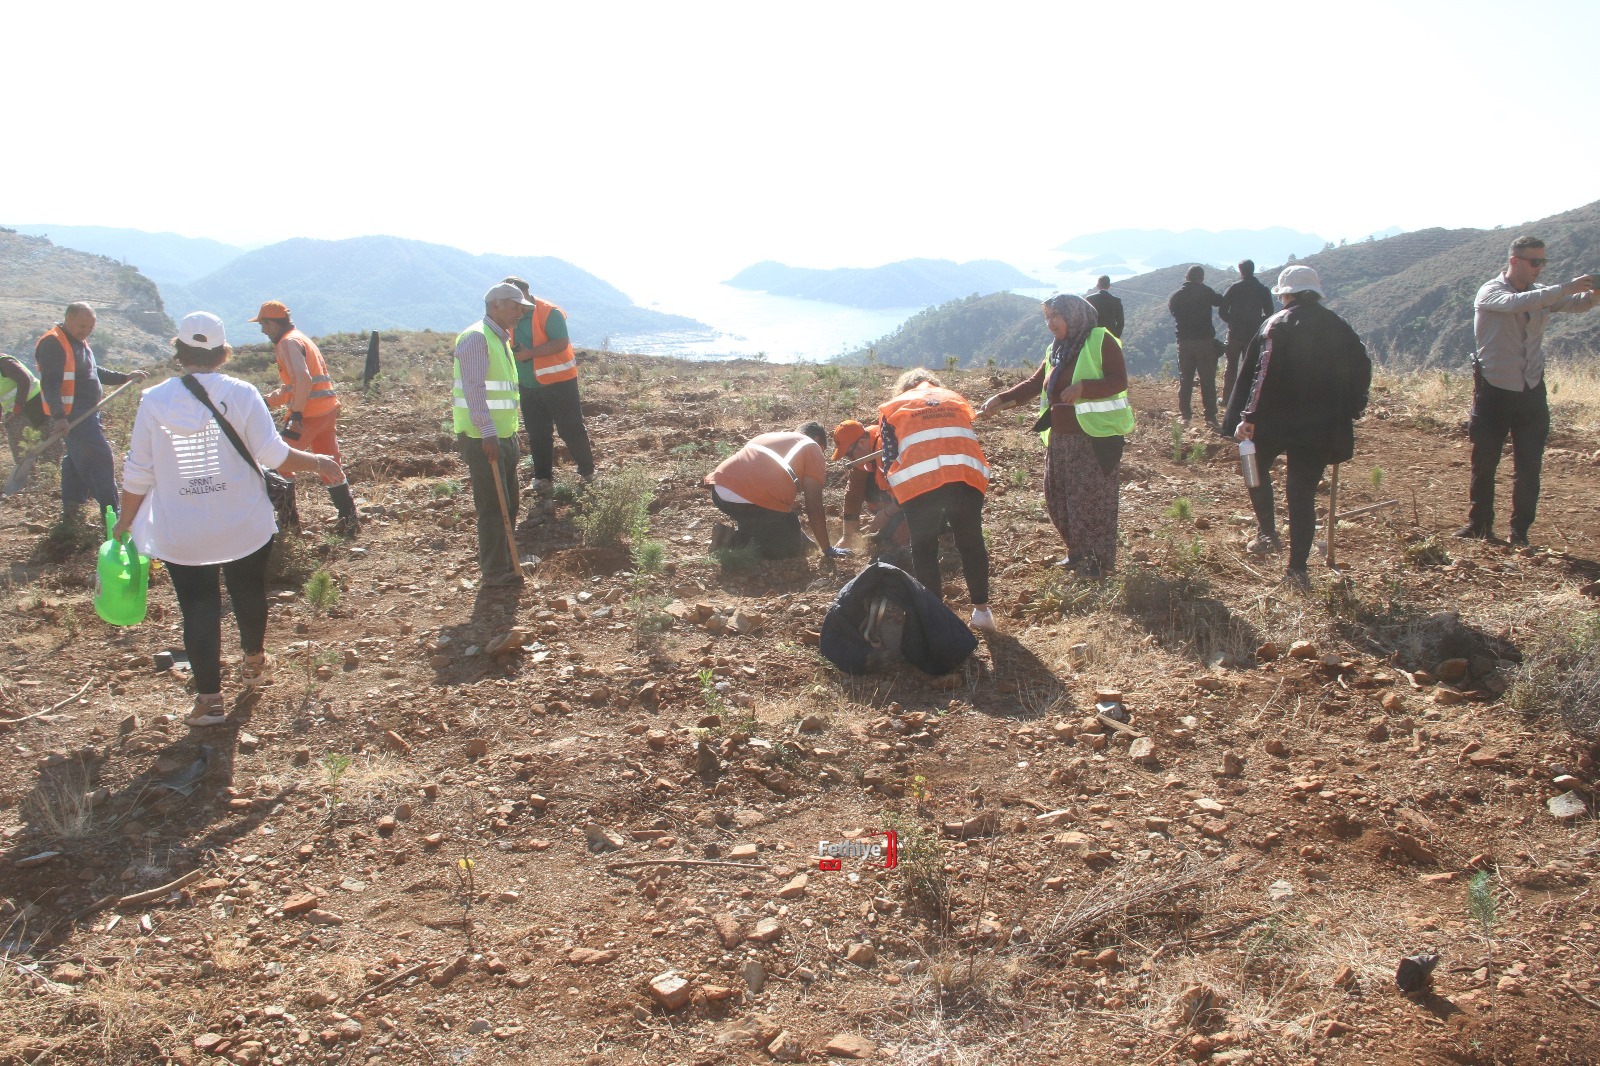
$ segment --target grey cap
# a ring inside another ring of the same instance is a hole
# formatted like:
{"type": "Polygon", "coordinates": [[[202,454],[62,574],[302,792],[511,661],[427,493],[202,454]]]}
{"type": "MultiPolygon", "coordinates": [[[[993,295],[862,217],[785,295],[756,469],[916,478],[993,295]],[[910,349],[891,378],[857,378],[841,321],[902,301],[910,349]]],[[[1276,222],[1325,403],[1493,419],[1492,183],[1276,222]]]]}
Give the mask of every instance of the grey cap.
{"type": "Polygon", "coordinates": [[[484,298],[486,303],[504,300],[510,300],[527,307],[535,307],[536,305],[526,297],[524,293],[515,285],[506,283],[500,283],[489,289],[484,298]]]}

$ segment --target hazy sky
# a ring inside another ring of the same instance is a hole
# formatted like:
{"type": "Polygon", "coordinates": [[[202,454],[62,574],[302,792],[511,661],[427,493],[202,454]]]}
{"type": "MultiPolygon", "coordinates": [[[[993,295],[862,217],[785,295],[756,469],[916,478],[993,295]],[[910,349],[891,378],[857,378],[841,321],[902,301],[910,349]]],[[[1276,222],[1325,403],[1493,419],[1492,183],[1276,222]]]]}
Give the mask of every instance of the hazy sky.
{"type": "Polygon", "coordinates": [[[1351,239],[1380,228],[1516,224],[1600,198],[1600,3],[1590,0],[1300,3],[855,2],[385,4],[328,0],[252,5],[16,0],[0,8],[0,36],[7,40],[5,130],[12,161],[0,176],[0,220],[166,230],[242,243],[383,233],[502,253],[555,255],[621,283],[667,268],[725,276],[762,257],[811,266],[873,265],[910,256],[1004,258],[1016,248],[1047,248],[1081,232],[1122,227],[1221,228],[1279,225],[1351,239]]]}

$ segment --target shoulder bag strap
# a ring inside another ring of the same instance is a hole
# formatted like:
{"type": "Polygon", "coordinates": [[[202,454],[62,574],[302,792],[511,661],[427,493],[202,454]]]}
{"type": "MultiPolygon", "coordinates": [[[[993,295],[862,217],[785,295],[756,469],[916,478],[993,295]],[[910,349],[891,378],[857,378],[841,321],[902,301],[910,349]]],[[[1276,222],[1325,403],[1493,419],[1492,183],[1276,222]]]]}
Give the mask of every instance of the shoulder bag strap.
{"type": "Polygon", "coordinates": [[[266,472],[252,456],[235,430],[213,403],[203,386],[191,374],[183,374],[180,379],[187,390],[209,410],[230,442],[247,463],[257,469],[266,484],[266,472]]]}

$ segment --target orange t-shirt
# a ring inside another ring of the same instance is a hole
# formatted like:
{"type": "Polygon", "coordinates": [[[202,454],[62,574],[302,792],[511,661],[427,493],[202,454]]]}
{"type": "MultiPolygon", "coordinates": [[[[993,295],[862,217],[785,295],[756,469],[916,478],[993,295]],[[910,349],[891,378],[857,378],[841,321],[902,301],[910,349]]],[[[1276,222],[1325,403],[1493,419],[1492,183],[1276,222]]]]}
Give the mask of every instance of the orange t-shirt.
{"type": "Polygon", "coordinates": [[[770,510],[785,512],[792,510],[800,490],[800,482],[810,478],[826,482],[826,461],[821,448],[809,437],[799,432],[773,432],[758,435],[717,467],[705,480],[722,491],[721,495],[730,502],[745,502],[770,510]]]}

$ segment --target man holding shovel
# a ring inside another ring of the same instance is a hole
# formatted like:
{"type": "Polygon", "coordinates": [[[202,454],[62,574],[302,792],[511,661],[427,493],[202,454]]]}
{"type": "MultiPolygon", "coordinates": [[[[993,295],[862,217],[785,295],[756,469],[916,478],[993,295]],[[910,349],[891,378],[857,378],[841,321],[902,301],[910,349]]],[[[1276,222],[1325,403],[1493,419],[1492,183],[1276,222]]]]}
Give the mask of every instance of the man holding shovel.
{"type": "Polygon", "coordinates": [[[500,283],[485,293],[485,317],[459,334],[455,347],[453,421],[458,451],[468,467],[477,522],[479,564],[484,588],[515,588],[523,584],[511,520],[519,505],[517,428],[519,397],[516,370],[511,347],[512,329],[533,304],[515,285],[500,283]]]}
{"type": "Polygon", "coordinates": [[[63,523],[76,519],[83,504],[93,498],[101,514],[106,506],[117,509],[119,502],[113,455],[98,413],[78,419],[74,416],[93,411],[102,401],[101,384],[114,385],[140,381],[147,375],[142,370],[124,374],[98,366],[88,340],[96,325],[96,313],[87,303],[75,302],[67,306],[63,321],[40,338],[35,349],[43,403],[51,436],[65,436],[65,454],[60,467],[63,523]]]}

